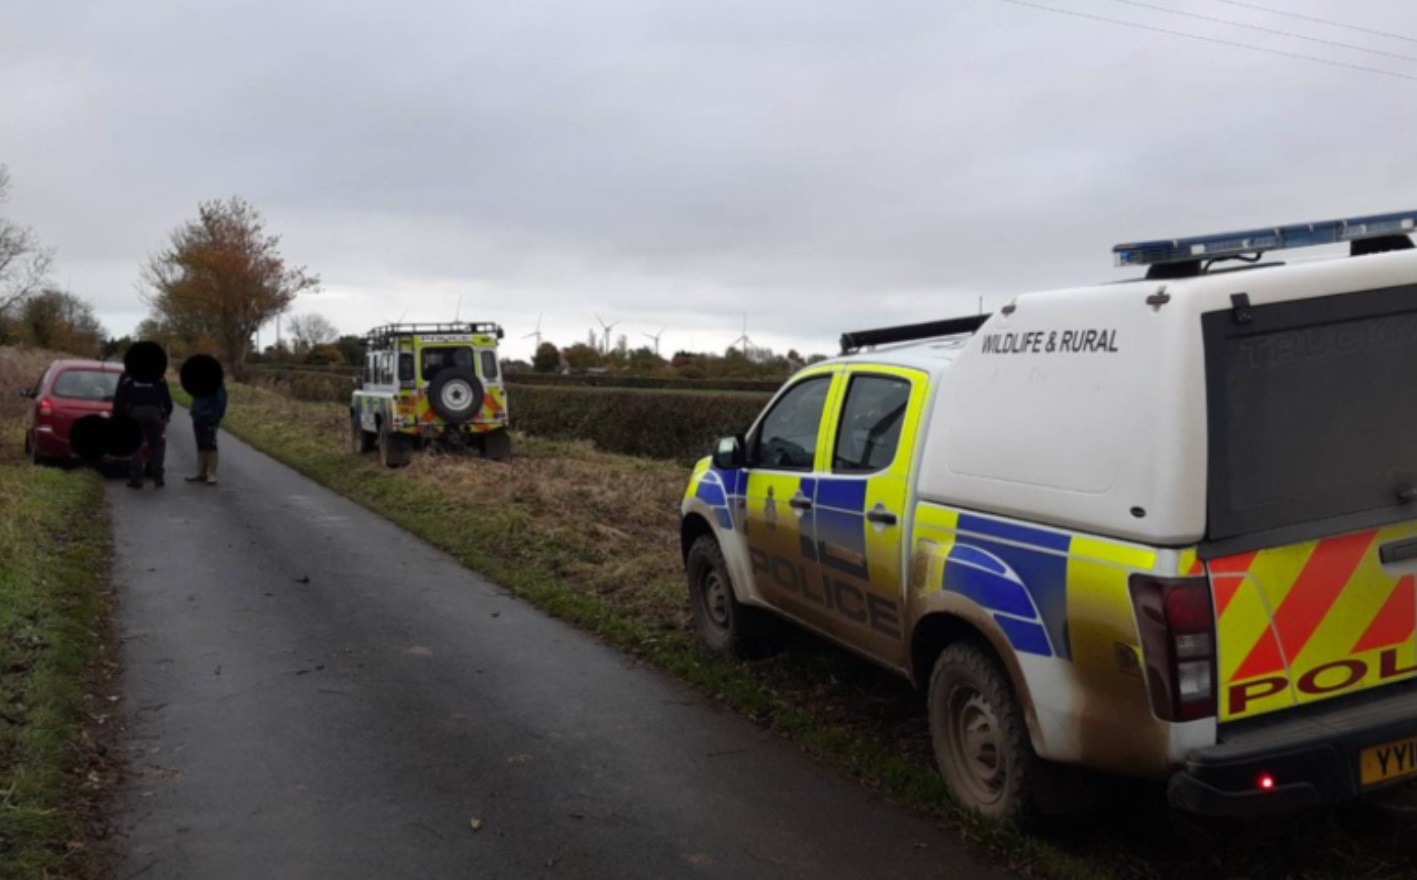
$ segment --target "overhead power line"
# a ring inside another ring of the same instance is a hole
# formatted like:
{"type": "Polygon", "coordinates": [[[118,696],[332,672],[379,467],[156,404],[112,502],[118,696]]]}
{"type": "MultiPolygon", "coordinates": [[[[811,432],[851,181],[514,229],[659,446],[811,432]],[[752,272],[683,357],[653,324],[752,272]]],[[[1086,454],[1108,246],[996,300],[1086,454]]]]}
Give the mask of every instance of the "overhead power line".
{"type": "Polygon", "coordinates": [[[1251,9],[1340,28],[1362,33],[1379,36],[1410,42],[1417,43],[1417,38],[1381,30],[1369,28],[1303,14],[1239,0],[1215,0],[1219,2],[1238,7],[1251,9]]]}
{"type": "Polygon", "coordinates": [[[1417,76],[1382,68],[1378,68],[1261,46],[1164,28],[1030,2],[1026,0],[999,0],[1005,3],[1096,21],[1236,48],[1278,56],[1412,81],[1417,81],[1417,76]]]}
{"type": "Polygon", "coordinates": [[[1417,57],[1331,40],[1229,19],[1184,11],[1137,0],[1114,0],[1114,2],[1135,7],[1153,10],[1173,15],[1249,29],[1269,34],[1351,50],[1369,53],[1407,61],[1417,61],[1417,57]]]}

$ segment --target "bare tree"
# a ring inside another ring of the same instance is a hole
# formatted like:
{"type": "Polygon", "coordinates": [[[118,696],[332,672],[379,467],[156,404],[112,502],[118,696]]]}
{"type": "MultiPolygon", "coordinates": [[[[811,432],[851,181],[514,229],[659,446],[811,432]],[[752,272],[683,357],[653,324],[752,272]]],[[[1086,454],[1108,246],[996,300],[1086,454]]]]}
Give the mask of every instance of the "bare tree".
{"type": "MultiPolygon", "coordinates": [[[[45,285],[53,260],[53,251],[41,247],[36,236],[30,228],[0,217],[0,316],[37,292],[45,285]]],[[[0,164],[0,206],[8,200],[10,180],[8,170],[0,164]]]]}
{"type": "Polygon", "coordinates": [[[291,317],[287,326],[297,345],[297,350],[307,352],[319,345],[332,342],[340,336],[338,330],[328,319],[317,313],[308,313],[291,317]]]}
{"type": "Polygon", "coordinates": [[[278,250],[279,236],[266,233],[262,216],[249,203],[235,197],[228,201],[210,201],[199,204],[199,217],[180,226],[171,235],[168,248],[152,256],[143,270],[140,288],[159,322],[187,341],[207,337],[217,341],[228,363],[239,374],[244,366],[253,335],[262,324],[285,311],[300,291],[318,289],[319,278],[302,267],[288,267],[278,250]]]}

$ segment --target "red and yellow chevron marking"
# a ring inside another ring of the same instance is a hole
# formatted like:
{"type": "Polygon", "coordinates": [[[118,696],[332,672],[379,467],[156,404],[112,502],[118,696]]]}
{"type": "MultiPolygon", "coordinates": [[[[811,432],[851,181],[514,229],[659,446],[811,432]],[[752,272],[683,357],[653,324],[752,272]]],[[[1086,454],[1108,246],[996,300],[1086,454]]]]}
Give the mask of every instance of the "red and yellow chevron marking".
{"type": "Polygon", "coordinates": [[[1411,523],[1211,560],[1208,565],[1216,607],[1222,720],[1251,716],[1352,692],[1417,675],[1417,590],[1413,576],[1384,572],[1378,553],[1381,544],[1417,535],[1417,524],[1411,523]]]}

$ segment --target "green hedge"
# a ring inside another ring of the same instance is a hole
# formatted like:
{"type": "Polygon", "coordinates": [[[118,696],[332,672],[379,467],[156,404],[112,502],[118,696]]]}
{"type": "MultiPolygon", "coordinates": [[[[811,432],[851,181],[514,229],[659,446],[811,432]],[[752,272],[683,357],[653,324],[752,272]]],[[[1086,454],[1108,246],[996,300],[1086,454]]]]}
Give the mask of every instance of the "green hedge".
{"type": "Polygon", "coordinates": [[[603,451],[691,462],[709,453],[716,438],[746,431],[771,397],[767,394],[655,391],[584,388],[561,388],[520,384],[507,390],[512,427],[532,435],[552,439],[587,439],[603,451]]]}
{"type": "Polygon", "coordinates": [[[356,386],[347,375],[306,372],[284,372],[262,371],[251,373],[251,385],[279,393],[296,400],[312,402],[339,402],[348,405],[356,386]]]}
{"type": "Polygon", "coordinates": [[[627,388],[693,391],[736,391],[772,394],[786,381],[786,377],[779,379],[687,379],[671,377],[638,376],[614,374],[592,375],[562,375],[527,372],[507,372],[503,380],[510,385],[528,385],[566,387],[627,388]]]}
{"type": "MultiPolygon", "coordinates": [[[[589,440],[602,451],[689,462],[707,454],[716,438],[746,430],[772,396],[766,392],[652,390],[513,384],[507,390],[512,427],[532,435],[559,440],[589,440]]],[[[264,372],[253,375],[254,385],[300,401],[349,403],[354,386],[347,376],[292,371],[280,373],[264,372]]]]}

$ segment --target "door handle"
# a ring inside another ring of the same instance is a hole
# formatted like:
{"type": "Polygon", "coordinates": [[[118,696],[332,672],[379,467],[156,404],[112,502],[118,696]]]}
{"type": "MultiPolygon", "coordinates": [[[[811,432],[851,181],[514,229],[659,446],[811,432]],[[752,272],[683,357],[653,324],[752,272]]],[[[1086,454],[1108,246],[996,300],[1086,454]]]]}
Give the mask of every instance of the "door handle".
{"type": "Polygon", "coordinates": [[[1417,540],[1409,539],[1408,540],[1391,542],[1381,546],[1379,550],[1380,561],[1384,564],[1393,564],[1417,558],[1417,540]]]}
{"type": "Polygon", "coordinates": [[[878,506],[865,514],[867,521],[880,525],[893,526],[898,523],[898,518],[896,514],[878,505],[878,506]]]}
{"type": "Polygon", "coordinates": [[[813,507],[813,503],[809,498],[798,496],[790,499],[788,503],[791,508],[798,510],[808,510],[813,507]]]}

